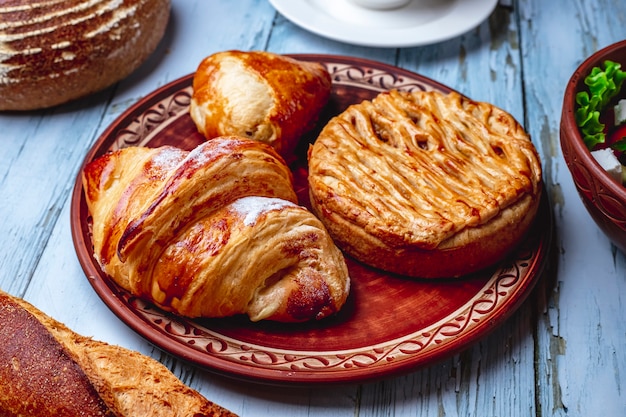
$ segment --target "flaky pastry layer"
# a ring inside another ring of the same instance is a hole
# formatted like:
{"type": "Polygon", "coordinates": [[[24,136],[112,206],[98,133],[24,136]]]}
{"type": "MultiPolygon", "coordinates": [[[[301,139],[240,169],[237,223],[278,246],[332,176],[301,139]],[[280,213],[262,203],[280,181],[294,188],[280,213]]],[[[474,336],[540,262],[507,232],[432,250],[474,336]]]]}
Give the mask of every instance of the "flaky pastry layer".
{"type": "Polygon", "coordinates": [[[220,137],[208,141],[189,152],[169,146],[151,149],[131,147],[107,154],[87,164],[83,173],[83,183],[88,209],[93,220],[92,235],[95,257],[101,267],[114,281],[134,295],[147,299],[164,309],[188,317],[223,317],[246,313],[254,322],[263,319],[285,322],[299,322],[327,317],[339,311],[347,299],[350,286],[347,268],[343,256],[320,221],[307,209],[298,205],[291,174],[285,163],[271,146],[257,141],[234,137],[220,137]]]}

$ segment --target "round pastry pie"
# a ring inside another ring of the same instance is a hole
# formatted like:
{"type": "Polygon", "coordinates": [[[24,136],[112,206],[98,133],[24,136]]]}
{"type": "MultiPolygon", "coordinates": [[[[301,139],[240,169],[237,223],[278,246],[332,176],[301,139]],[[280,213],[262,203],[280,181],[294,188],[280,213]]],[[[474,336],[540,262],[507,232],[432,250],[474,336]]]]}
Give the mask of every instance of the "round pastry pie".
{"type": "Polygon", "coordinates": [[[538,209],[542,190],[541,162],[529,136],[511,115],[488,103],[473,101],[455,92],[447,94],[435,91],[391,92],[382,93],[372,100],[354,105],[328,122],[309,151],[309,182],[312,207],[340,247],[351,256],[373,267],[408,276],[428,278],[458,277],[483,269],[501,260],[516,247],[531,225],[538,209]]]}

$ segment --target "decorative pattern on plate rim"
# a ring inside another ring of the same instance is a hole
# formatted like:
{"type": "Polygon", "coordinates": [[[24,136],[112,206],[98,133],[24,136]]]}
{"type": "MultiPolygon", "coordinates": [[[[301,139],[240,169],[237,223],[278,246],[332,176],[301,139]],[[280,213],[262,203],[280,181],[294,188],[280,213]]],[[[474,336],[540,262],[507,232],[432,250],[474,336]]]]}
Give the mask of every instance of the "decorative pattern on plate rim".
{"type": "MultiPolygon", "coordinates": [[[[139,117],[135,118],[126,126],[118,130],[115,135],[115,140],[110,149],[114,150],[131,146],[145,146],[169,121],[187,114],[193,91],[190,85],[165,97],[142,113],[139,117]]],[[[360,65],[329,62],[323,62],[330,74],[334,84],[359,87],[375,91],[384,91],[395,89],[406,91],[419,90],[423,91],[432,90],[433,87],[417,79],[404,75],[399,75],[388,71],[360,65]]]]}
{"type": "Polygon", "coordinates": [[[481,290],[463,306],[441,320],[416,332],[381,344],[348,350],[323,352],[300,351],[279,349],[247,343],[227,337],[190,320],[169,314],[144,301],[130,295],[124,291],[120,291],[120,297],[151,326],[169,338],[200,352],[221,360],[239,363],[260,368],[268,368],[278,371],[305,371],[312,372],[374,367],[391,362],[398,362],[423,352],[443,346],[479,324],[483,319],[491,317],[495,310],[505,304],[509,296],[514,293],[523,282],[521,278],[526,275],[535,254],[530,248],[524,248],[510,265],[498,269],[481,290]]]}
{"type": "Polygon", "coordinates": [[[405,91],[419,90],[424,91],[432,90],[434,88],[418,80],[404,75],[395,74],[388,71],[358,65],[328,62],[324,63],[330,75],[334,84],[364,87],[368,89],[382,92],[394,89],[405,91]]]}
{"type": "Polygon", "coordinates": [[[131,146],[144,146],[167,125],[169,121],[188,113],[192,95],[192,86],[188,86],[164,98],[149,108],[127,126],[117,131],[114,142],[110,149],[112,151],[131,146]]]}

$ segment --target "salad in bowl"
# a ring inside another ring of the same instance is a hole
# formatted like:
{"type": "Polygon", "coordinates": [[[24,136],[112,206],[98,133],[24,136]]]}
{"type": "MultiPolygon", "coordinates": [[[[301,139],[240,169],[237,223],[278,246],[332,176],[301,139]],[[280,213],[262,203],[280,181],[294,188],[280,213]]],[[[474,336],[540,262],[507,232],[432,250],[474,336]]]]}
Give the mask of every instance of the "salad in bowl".
{"type": "Polygon", "coordinates": [[[584,79],[586,89],[577,93],[575,98],[576,104],[575,118],[585,144],[599,164],[614,178],[622,184],[626,184],[626,92],[622,88],[626,79],[626,71],[621,70],[621,64],[610,60],[605,60],[602,65],[593,67],[590,72],[584,79]]]}

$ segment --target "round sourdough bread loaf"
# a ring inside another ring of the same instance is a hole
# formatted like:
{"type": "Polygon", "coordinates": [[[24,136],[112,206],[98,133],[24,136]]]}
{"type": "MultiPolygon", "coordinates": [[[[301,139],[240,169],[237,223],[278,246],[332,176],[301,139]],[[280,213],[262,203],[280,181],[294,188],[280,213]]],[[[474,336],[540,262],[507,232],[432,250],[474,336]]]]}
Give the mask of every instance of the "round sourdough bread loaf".
{"type": "Polygon", "coordinates": [[[129,75],[152,53],[163,36],[170,14],[170,0],[94,0],[90,1],[74,0],[5,0],[0,3],[0,110],[30,110],[50,107],[82,97],[106,88],[129,75]]]}
{"type": "Polygon", "coordinates": [[[540,159],[528,135],[512,116],[491,104],[473,101],[456,93],[391,91],[379,94],[375,99],[352,106],[327,124],[309,151],[309,180],[311,204],[340,248],[362,262],[383,270],[410,276],[428,278],[458,277],[494,265],[516,247],[531,225],[538,209],[542,188],[540,159]]]}

